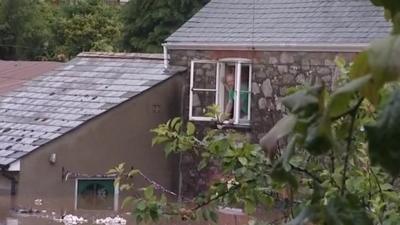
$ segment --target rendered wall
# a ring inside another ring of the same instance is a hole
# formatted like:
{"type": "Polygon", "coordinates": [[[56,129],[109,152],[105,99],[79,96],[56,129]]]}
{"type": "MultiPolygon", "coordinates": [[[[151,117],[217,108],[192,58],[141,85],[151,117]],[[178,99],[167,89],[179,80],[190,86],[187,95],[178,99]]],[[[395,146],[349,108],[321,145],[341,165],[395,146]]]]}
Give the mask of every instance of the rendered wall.
{"type": "MultiPolygon", "coordinates": [[[[170,79],[121,104],[44,146],[22,159],[20,176],[17,193],[17,206],[27,208],[32,207],[42,209],[52,210],[58,213],[74,209],[75,179],[63,177],[62,170],[74,173],[93,175],[102,175],[121,162],[125,162],[127,167],[133,166],[151,178],[168,188],[176,191],[177,183],[176,173],[177,165],[175,158],[166,159],[164,153],[160,147],[151,147],[151,141],[153,136],[149,131],[171,118],[180,115],[180,84],[179,75],[170,79]],[[54,165],[49,162],[49,158],[52,153],[56,153],[56,161],[54,165]],[[34,199],[42,199],[42,206],[34,205],[34,199]]],[[[135,179],[137,187],[150,185],[142,179],[135,179]]],[[[122,204],[123,194],[119,199],[119,203],[122,204]]]]}

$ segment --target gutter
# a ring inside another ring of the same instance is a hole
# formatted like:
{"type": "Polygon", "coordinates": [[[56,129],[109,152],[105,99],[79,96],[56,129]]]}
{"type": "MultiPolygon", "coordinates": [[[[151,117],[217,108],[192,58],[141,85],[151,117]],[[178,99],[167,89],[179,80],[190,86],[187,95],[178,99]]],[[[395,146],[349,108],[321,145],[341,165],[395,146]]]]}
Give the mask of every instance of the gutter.
{"type": "Polygon", "coordinates": [[[297,44],[265,44],[261,43],[257,44],[247,43],[217,43],[219,42],[211,43],[181,42],[180,43],[168,42],[163,44],[164,47],[169,49],[184,50],[224,50],[257,51],[295,51],[318,52],[360,52],[368,48],[369,44],[367,43],[346,43],[342,44],[324,43],[297,44]]]}

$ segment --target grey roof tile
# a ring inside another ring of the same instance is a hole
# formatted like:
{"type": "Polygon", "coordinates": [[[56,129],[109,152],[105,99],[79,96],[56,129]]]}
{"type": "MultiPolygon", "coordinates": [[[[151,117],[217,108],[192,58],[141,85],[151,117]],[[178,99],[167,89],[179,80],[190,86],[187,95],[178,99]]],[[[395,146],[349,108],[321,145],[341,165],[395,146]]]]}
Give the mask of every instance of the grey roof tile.
{"type": "Polygon", "coordinates": [[[181,68],[173,68],[169,71],[164,69],[162,55],[157,54],[83,53],[65,65],[35,78],[25,83],[23,87],[0,95],[0,165],[7,165],[17,160],[32,151],[72,130],[92,118],[101,114],[123,102],[150,88],[156,84],[165,80],[181,70],[181,68]]]}
{"type": "Polygon", "coordinates": [[[382,9],[374,6],[367,0],[244,0],[212,0],[165,41],[169,43],[200,43],[205,44],[209,43],[216,44],[220,43],[229,44],[305,44],[314,43],[359,44],[368,43],[375,39],[385,36],[390,32],[390,25],[384,18],[382,9]]]}

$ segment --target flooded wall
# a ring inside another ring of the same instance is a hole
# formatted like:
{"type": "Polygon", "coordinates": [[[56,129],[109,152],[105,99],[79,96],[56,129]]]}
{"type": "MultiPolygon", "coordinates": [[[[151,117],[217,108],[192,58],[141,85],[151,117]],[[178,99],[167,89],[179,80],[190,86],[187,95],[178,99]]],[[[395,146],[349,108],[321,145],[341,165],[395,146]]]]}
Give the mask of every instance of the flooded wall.
{"type": "MultiPolygon", "coordinates": [[[[180,84],[179,77],[175,77],[126,102],[79,127],[75,130],[53,141],[30,154],[21,161],[21,170],[17,193],[17,205],[21,207],[32,207],[42,209],[50,209],[56,211],[73,210],[75,203],[75,179],[71,179],[73,173],[79,173],[79,175],[99,175],[104,173],[121,162],[125,162],[127,166],[131,166],[139,169],[145,174],[168,188],[172,189],[176,188],[176,160],[172,159],[166,160],[164,152],[158,147],[151,147],[151,140],[153,136],[150,132],[151,129],[173,117],[180,114],[180,84]],[[54,153],[56,159],[54,164],[49,162],[50,155],[54,153]],[[40,204],[35,204],[35,199],[41,199],[40,204]]],[[[137,186],[148,185],[142,178],[135,181],[137,186]]],[[[119,205],[124,200],[120,194],[119,205]]]]}

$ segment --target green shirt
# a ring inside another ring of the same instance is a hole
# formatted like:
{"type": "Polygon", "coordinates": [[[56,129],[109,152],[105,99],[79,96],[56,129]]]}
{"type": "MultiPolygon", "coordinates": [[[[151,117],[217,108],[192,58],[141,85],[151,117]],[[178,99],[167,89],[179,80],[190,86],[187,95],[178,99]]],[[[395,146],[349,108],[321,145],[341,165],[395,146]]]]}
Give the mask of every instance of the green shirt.
{"type": "MultiPolygon", "coordinates": [[[[241,112],[242,112],[246,114],[248,113],[248,91],[243,88],[241,88],[242,90],[240,92],[240,108],[241,112]]],[[[228,93],[228,99],[234,102],[235,100],[236,91],[232,90],[229,90],[228,93]]]]}

